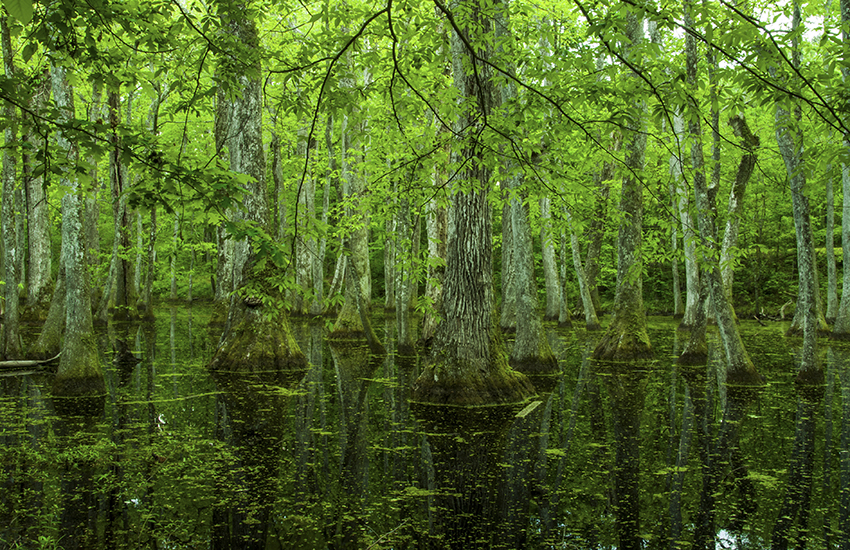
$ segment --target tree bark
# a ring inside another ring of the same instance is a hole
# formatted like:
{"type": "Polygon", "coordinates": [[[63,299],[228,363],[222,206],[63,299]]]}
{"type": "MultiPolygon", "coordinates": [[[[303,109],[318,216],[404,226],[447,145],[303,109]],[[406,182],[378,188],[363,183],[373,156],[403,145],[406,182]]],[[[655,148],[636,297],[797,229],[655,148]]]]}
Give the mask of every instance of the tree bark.
{"type": "MultiPolygon", "coordinates": [[[[600,360],[632,362],[653,356],[646,325],[645,311],[642,296],[642,233],[643,207],[642,184],[635,174],[640,173],[643,169],[645,159],[646,137],[644,130],[645,103],[640,99],[633,106],[634,122],[626,142],[626,174],[623,180],[620,203],[620,210],[623,214],[618,236],[617,285],[614,308],[614,316],[605,334],[593,352],[594,359],[600,360]]],[[[643,17],[634,11],[627,15],[623,56],[627,59],[634,57],[633,48],[639,47],[643,39],[643,17]]]]}
{"type": "Polygon", "coordinates": [[[678,330],[691,330],[697,320],[697,310],[700,299],[700,282],[699,271],[696,254],[696,235],[695,224],[691,214],[691,198],[689,189],[683,175],[684,170],[683,149],[684,118],[679,111],[673,115],[673,131],[675,142],[675,152],[670,159],[670,171],[674,184],[674,190],[673,194],[675,207],[682,227],[686,291],[685,310],[678,330]]]}
{"type": "MultiPolygon", "coordinates": [[[[814,248],[809,210],[809,200],[805,193],[806,176],[803,167],[803,158],[804,150],[802,130],[800,124],[802,114],[799,106],[794,101],[790,106],[785,102],[777,102],[775,117],[775,133],[779,149],[784,161],[791,190],[797,249],[798,279],[798,290],[797,311],[801,313],[800,318],[803,335],[803,343],[797,380],[804,383],[823,384],[824,374],[817,361],[816,352],[818,321],[818,312],[814,248]]],[[[793,4],[792,31],[796,31],[801,24],[800,5],[796,0],[793,4]]],[[[792,42],[792,58],[795,68],[799,67],[799,48],[798,39],[794,38],[792,42]]]]}
{"type": "MultiPolygon", "coordinates": [[[[4,131],[5,146],[3,150],[2,168],[2,224],[4,257],[3,292],[5,300],[5,308],[3,322],[3,342],[2,355],[4,359],[20,359],[23,352],[19,330],[20,326],[20,294],[18,284],[23,282],[19,268],[20,263],[18,257],[24,251],[18,247],[17,219],[20,215],[16,213],[15,198],[17,183],[16,169],[17,163],[17,147],[13,145],[17,138],[15,105],[7,101],[4,107],[4,114],[8,125],[4,131]]],[[[13,53],[11,47],[11,40],[6,13],[0,16],[0,29],[5,76],[11,80],[14,76],[13,53]]]]}
{"type": "MultiPolygon", "coordinates": [[[[62,175],[61,182],[68,190],[62,198],[62,234],[61,259],[65,269],[65,332],[60,361],[53,387],[54,396],[86,396],[104,394],[105,385],[93,327],[86,262],[85,242],[83,238],[83,191],[78,181],[69,170],[62,175]]],[[[74,117],[73,91],[66,78],[66,69],[60,65],[54,65],[50,68],[54,101],[59,111],[59,122],[67,125],[74,117]]],[[[78,159],[78,148],[60,131],[57,135],[58,146],[65,153],[71,166],[75,165],[78,159]]]]}
{"type": "MultiPolygon", "coordinates": [[[[689,106],[691,113],[688,129],[691,136],[691,160],[693,167],[693,183],[695,194],[701,245],[706,251],[703,255],[703,276],[708,278],[709,298],[713,303],[718,327],[727,358],[727,382],[731,384],[761,384],[764,380],[757,372],[753,363],[744,347],[738,331],[734,314],[724,291],[718,261],[715,196],[716,188],[708,186],[706,179],[702,145],[702,133],[698,107],[692,97],[689,106]]],[[[697,83],[697,55],[695,38],[691,35],[686,35],[686,70],[688,86],[695,87],[697,83]]],[[[686,25],[692,25],[690,2],[686,4],[685,17],[686,25]]]]}
{"type": "MultiPolygon", "coordinates": [[[[268,282],[279,270],[270,257],[258,258],[257,244],[250,238],[245,241],[239,256],[234,257],[234,277],[238,291],[231,301],[226,328],[220,345],[210,365],[211,370],[251,372],[303,369],[308,364],[292,334],[286,313],[280,306],[284,297],[268,282]]],[[[266,167],[262,137],[262,92],[261,69],[258,57],[253,57],[249,63],[235,65],[234,83],[238,91],[231,99],[230,120],[231,138],[228,144],[231,171],[250,176],[241,207],[241,219],[247,223],[270,232],[270,218],[266,192],[266,167]]],[[[245,4],[227,4],[221,6],[225,26],[237,41],[254,50],[259,48],[259,39],[255,22],[246,16],[250,12],[245,4]]]]}
{"type": "Polygon", "coordinates": [[[487,199],[491,173],[484,158],[486,148],[478,141],[482,118],[491,115],[495,95],[489,66],[481,62],[489,57],[488,47],[481,45],[483,31],[491,28],[491,21],[485,16],[478,0],[464,3],[463,13],[455,12],[459,25],[451,34],[454,85],[468,110],[460,113],[454,121],[454,132],[466,138],[452,151],[453,161],[468,160],[457,176],[465,190],[458,189],[453,197],[448,226],[447,264],[443,288],[442,320],[437,329],[430,356],[413,389],[413,401],[439,404],[476,405],[522,401],[534,392],[526,376],[510,369],[495,316],[492,271],[492,228],[490,216],[491,207],[487,199]],[[466,44],[475,44],[476,52],[469,51],[466,44]]]}
{"type": "MultiPolygon", "coordinates": [[[[24,117],[26,135],[24,139],[28,144],[28,148],[32,153],[23,155],[23,176],[26,193],[28,248],[26,319],[35,322],[44,322],[51,303],[52,277],[52,257],[48,198],[44,190],[42,176],[32,176],[32,158],[38,156],[42,146],[42,140],[36,137],[32,120],[28,117],[24,117]]],[[[50,94],[49,78],[45,75],[39,81],[31,102],[32,110],[39,113],[44,106],[50,94]]]]}
{"type": "Polygon", "coordinates": [[[562,285],[558,274],[553,232],[551,227],[550,200],[548,196],[544,196],[539,199],[541,214],[541,228],[540,232],[542,261],[546,293],[546,304],[544,320],[558,320],[560,312],[560,304],[562,295],[561,290],[562,285]]]}
{"type": "MultiPolygon", "coordinates": [[[[577,234],[574,230],[570,229],[570,240],[573,263],[578,281],[581,299],[585,316],[585,324],[586,330],[593,331],[601,330],[601,328],[593,304],[581,259],[580,247],[577,234]]],[[[567,219],[567,223],[571,225],[571,216],[569,211],[565,206],[564,213],[567,219]]]]}
{"type": "Polygon", "coordinates": [[[730,119],[730,123],[736,136],[742,139],[742,145],[744,152],[739,165],[734,184],[730,190],[728,202],[726,227],[721,252],[721,272],[723,283],[728,299],[732,301],[732,285],[734,273],[734,264],[733,251],[737,245],[745,191],[756,162],[756,152],[760,143],[758,137],[751,132],[744,118],[736,115],[730,119]]]}

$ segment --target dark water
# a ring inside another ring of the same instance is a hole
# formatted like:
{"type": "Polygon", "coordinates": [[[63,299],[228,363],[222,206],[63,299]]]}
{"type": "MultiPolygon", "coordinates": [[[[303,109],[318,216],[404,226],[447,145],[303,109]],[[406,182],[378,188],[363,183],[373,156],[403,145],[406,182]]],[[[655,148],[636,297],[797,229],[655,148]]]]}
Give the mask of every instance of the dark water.
{"type": "MultiPolygon", "coordinates": [[[[716,344],[708,368],[677,370],[674,361],[683,342],[671,320],[655,319],[650,332],[657,359],[638,368],[603,368],[586,360],[589,345],[583,332],[546,328],[561,361],[563,375],[534,381],[540,395],[526,406],[471,411],[411,406],[406,395],[420,368],[417,357],[371,357],[365,347],[329,348],[321,326],[295,326],[296,336],[313,367],[301,372],[214,379],[205,368],[218,338],[206,330],[206,309],[161,309],[155,325],[114,329],[100,335],[109,392],[104,401],[82,408],[50,398],[50,374],[0,376],[0,548],[715,548],[760,548],[850,548],[850,349],[820,347],[827,385],[808,392],[794,387],[795,341],[782,338],[783,326],[760,327],[743,323],[745,342],[769,385],[755,393],[726,390],[716,367],[723,364],[716,344]],[[126,347],[139,361],[115,351],[126,347]]],[[[393,320],[374,321],[392,350],[393,320]]]]}

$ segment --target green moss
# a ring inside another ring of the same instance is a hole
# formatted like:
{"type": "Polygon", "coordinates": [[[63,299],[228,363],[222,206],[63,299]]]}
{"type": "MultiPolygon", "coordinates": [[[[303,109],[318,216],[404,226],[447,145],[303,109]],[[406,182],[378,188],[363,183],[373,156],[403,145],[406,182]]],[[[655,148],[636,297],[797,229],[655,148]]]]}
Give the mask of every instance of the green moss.
{"type": "Polygon", "coordinates": [[[240,305],[241,311],[234,315],[238,319],[210,364],[209,369],[233,372],[259,372],[286,369],[306,369],[307,362],[292,334],[288,321],[283,313],[273,314],[265,313],[266,306],[254,309],[240,305]]]}

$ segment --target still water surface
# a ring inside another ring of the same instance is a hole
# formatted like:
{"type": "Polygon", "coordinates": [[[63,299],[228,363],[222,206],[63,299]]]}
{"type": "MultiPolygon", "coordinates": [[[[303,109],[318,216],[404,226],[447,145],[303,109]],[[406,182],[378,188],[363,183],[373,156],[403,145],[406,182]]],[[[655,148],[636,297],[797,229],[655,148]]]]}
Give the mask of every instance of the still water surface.
{"type": "MultiPolygon", "coordinates": [[[[603,367],[586,360],[592,345],[584,331],[545,328],[563,367],[560,376],[536,379],[539,397],[522,406],[471,411],[412,406],[406,396],[421,367],[417,357],[371,357],[366,347],[329,347],[322,325],[294,325],[295,334],[312,367],[303,371],[238,378],[213,377],[206,369],[219,333],[206,327],[210,311],[197,307],[161,309],[155,324],[106,330],[100,336],[109,393],[103,401],[82,409],[50,398],[50,374],[34,373],[0,377],[0,548],[695,548],[832,548],[850,548],[850,348],[820,346],[827,384],[812,391],[802,391],[793,384],[797,340],[783,338],[784,325],[759,326],[742,323],[745,342],[768,386],[756,392],[728,391],[722,383],[722,359],[715,344],[708,367],[680,371],[674,362],[684,342],[673,320],[653,318],[650,332],[657,359],[638,368],[603,367]],[[137,360],[117,351],[125,345],[137,360]]],[[[393,318],[373,321],[392,350],[393,318]]]]}

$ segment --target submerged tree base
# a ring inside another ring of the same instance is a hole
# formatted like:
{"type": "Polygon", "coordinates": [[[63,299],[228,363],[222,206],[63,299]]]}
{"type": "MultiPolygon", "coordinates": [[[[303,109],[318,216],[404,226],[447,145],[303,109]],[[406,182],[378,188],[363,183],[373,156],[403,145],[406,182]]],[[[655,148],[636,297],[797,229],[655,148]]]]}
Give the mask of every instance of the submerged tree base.
{"type": "Polygon", "coordinates": [[[237,304],[241,311],[234,313],[236,321],[219,348],[209,366],[213,371],[243,372],[260,372],[291,369],[303,369],[307,367],[307,361],[294,338],[290,329],[288,321],[283,314],[270,315],[263,311],[266,307],[252,308],[237,304]]]}
{"type": "Polygon", "coordinates": [[[516,371],[528,374],[547,374],[559,372],[559,367],[557,358],[552,354],[547,357],[532,357],[520,359],[516,359],[510,358],[509,363],[510,367],[516,371]]]}
{"type": "Polygon", "coordinates": [[[52,386],[52,396],[59,397],[78,398],[92,396],[104,396],[106,392],[104,377],[95,375],[80,378],[69,376],[61,376],[57,375],[52,386]]]}
{"type": "Polygon", "coordinates": [[[519,403],[536,394],[533,386],[525,375],[510,369],[505,358],[486,370],[482,368],[471,368],[467,365],[459,365],[456,360],[441,357],[427,366],[416,381],[413,388],[412,402],[418,403],[467,407],[519,403]]]}
{"type": "Polygon", "coordinates": [[[622,319],[619,323],[612,324],[593,352],[593,359],[606,361],[627,362],[653,358],[653,352],[644,320],[630,323],[622,319]]]}

